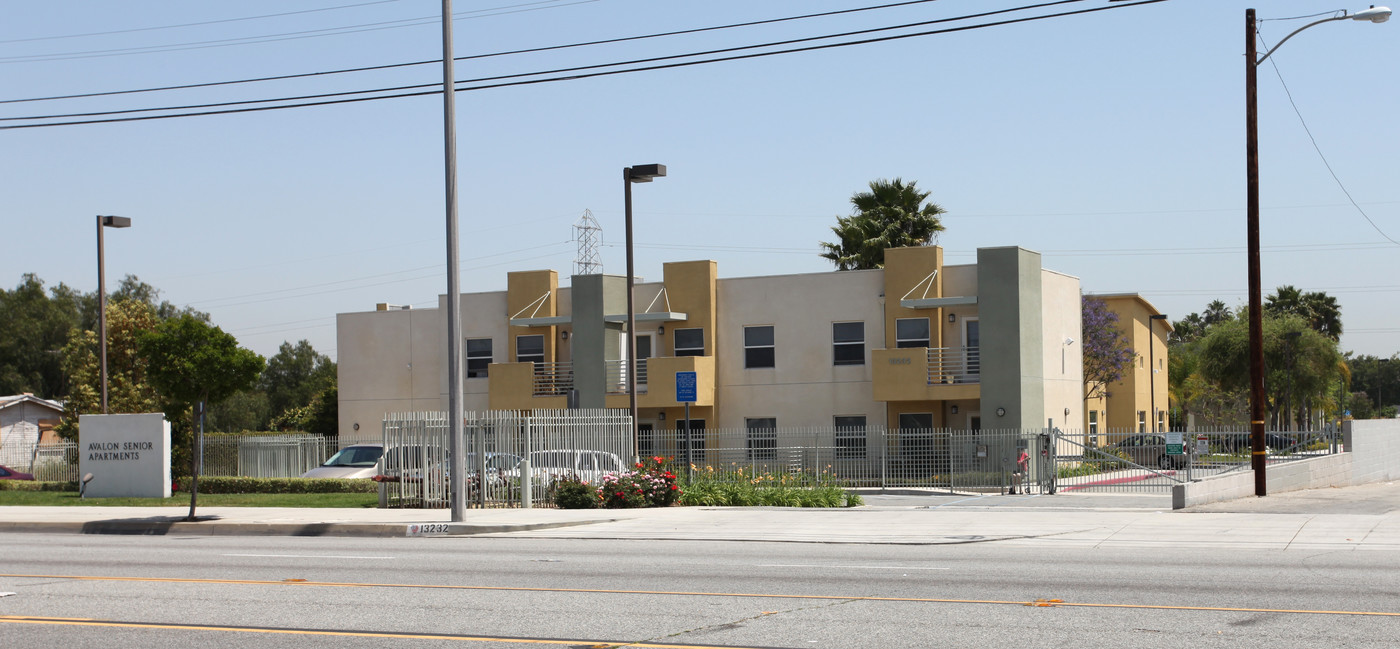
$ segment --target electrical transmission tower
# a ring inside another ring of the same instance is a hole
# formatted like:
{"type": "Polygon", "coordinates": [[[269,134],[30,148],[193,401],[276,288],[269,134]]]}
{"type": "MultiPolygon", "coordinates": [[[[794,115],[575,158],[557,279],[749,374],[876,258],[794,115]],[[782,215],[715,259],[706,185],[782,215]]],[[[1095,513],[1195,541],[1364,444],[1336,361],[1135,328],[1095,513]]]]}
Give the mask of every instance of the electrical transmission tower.
{"type": "Polygon", "coordinates": [[[600,250],[602,243],[602,227],[587,208],[581,217],[574,225],[577,254],[574,266],[574,275],[602,274],[603,269],[600,257],[600,250]]]}

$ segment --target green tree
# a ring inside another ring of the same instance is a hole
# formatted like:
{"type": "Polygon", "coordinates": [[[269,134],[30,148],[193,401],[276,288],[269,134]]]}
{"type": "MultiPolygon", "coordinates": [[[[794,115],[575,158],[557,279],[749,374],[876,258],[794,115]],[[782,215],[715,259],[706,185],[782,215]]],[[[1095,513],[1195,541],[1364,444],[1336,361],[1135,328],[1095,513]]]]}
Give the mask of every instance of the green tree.
{"type": "Polygon", "coordinates": [[[256,388],[239,391],[224,401],[210,405],[206,417],[206,426],[211,430],[219,432],[267,431],[270,416],[266,394],[256,388]]]}
{"type": "MultiPolygon", "coordinates": [[[[163,410],[160,395],[147,379],[145,359],[139,354],[139,337],[158,325],[155,310],[143,303],[131,299],[108,304],[108,354],[107,365],[108,387],[108,413],[117,414],[157,412],[163,410]]],[[[63,396],[64,412],[56,431],[66,439],[77,439],[79,435],[78,423],[80,414],[101,413],[99,357],[97,333],[73,327],[67,343],[59,353],[68,388],[63,396]]]]}
{"type": "Polygon", "coordinates": [[[1284,285],[1266,297],[1264,308],[1265,314],[1274,316],[1295,315],[1303,319],[1310,328],[1328,337],[1334,341],[1339,341],[1342,331],[1340,307],[1335,297],[1330,296],[1323,292],[1303,292],[1292,285],[1284,285]]]}
{"type": "MultiPolygon", "coordinates": [[[[1314,409],[1336,409],[1335,391],[1342,376],[1340,368],[1342,359],[1335,342],[1325,335],[1311,329],[1303,319],[1293,315],[1265,317],[1263,321],[1264,339],[1265,392],[1274,425],[1281,428],[1291,419],[1305,423],[1314,409]]],[[[1212,382],[1223,391],[1248,393],[1250,383],[1248,324],[1246,317],[1215,325],[1200,343],[1200,371],[1203,377],[1212,382]]]]}
{"type": "Polygon", "coordinates": [[[929,245],[944,228],[938,216],[946,212],[936,204],[925,201],[931,192],[919,191],[914,180],[906,184],[899,177],[891,181],[880,179],[869,183],[870,192],[856,192],[851,199],[854,210],[851,216],[837,218],[838,224],[831,228],[838,238],[836,243],[821,242],[821,256],[833,262],[839,270],[873,269],[883,267],[885,249],[929,245]]]}
{"type": "MultiPolygon", "coordinates": [[[[145,332],[139,339],[140,352],[147,362],[147,375],[151,383],[171,402],[192,407],[191,427],[198,430],[197,419],[210,402],[217,403],[253,385],[265,365],[263,357],[239,346],[234,337],[190,314],[184,314],[163,322],[153,331],[145,332]]],[[[194,520],[197,500],[199,456],[192,450],[199,445],[195,437],[191,452],[191,503],[188,518],[194,520]]]]}
{"type": "Polygon", "coordinates": [[[17,287],[12,290],[0,289],[0,358],[0,395],[31,393],[43,398],[57,398],[67,390],[59,351],[68,341],[69,331],[79,324],[78,306],[71,289],[61,284],[46,295],[42,281],[35,274],[25,274],[17,287]]]}
{"type": "Polygon", "coordinates": [[[1351,387],[1367,399],[1369,407],[1362,406],[1359,400],[1353,400],[1352,405],[1353,416],[1358,419],[1382,417],[1391,410],[1386,409],[1400,403],[1400,355],[1393,355],[1388,358],[1366,355],[1347,359],[1347,364],[1352,376],[1351,387]]]}
{"type": "Polygon", "coordinates": [[[289,409],[304,407],[310,404],[315,396],[336,383],[336,365],[328,356],[318,353],[307,340],[302,340],[294,345],[288,342],[283,343],[276,354],[268,359],[267,366],[258,382],[258,388],[265,393],[270,417],[277,418],[289,409]]]}

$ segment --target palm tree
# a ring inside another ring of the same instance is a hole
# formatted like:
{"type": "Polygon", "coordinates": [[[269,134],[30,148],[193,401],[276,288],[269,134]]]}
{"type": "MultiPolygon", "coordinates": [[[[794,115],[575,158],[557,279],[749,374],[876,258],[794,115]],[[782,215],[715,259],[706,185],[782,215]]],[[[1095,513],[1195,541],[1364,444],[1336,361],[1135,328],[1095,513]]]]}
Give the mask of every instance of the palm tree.
{"type": "Polygon", "coordinates": [[[1310,328],[1330,338],[1335,342],[1339,341],[1342,330],[1340,307],[1335,298],[1321,291],[1305,293],[1290,284],[1280,287],[1266,299],[1265,312],[1273,316],[1292,314],[1300,316],[1308,323],[1310,328]]]}
{"type": "Polygon", "coordinates": [[[883,268],[885,250],[889,248],[928,245],[931,241],[936,242],[937,234],[945,229],[938,216],[946,212],[939,205],[925,202],[931,192],[918,190],[915,180],[905,184],[899,177],[891,181],[881,179],[869,183],[870,192],[856,192],[851,199],[854,210],[851,216],[838,218],[838,224],[831,229],[838,237],[837,243],[821,242],[821,256],[833,262],[839,270],[883,268]]]}

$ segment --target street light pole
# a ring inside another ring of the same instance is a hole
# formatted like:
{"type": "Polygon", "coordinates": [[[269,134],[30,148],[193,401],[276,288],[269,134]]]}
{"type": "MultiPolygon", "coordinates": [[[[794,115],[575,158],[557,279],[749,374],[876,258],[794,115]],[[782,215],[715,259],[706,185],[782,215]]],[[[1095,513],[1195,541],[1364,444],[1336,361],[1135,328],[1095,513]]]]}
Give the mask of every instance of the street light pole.
{"type": "Polygon", "coordinates": [[[99,306],[99,323],[100,389],[102,414],[108,414],[107,342],[106,319],[105,269],[104,250],[104,227],[123,228],[130,227],[131,219],[126,217],[97,215],[97,255],[99,282],[98,292],[99,306]]]}
{"type": "Polygon", "coordinates": [[[660,164],[650,164],[627,167],[623,169],[625,226],[627,306],[627,366],[626,371],[633,444],[634,461],[639,453],[638,425],[637,420],[638,414],[636,390],[636,343],[634,289],[635,276],[634,269],[634,251],[632,217],[632,184],[650,182],[656,177],[665,177],[666,167],[660,164]]]}
{"type": "Polygon", "coordinates": [[[459,277],[459,248],[455,134],[455,91],[453,75],[452,0],[442,0],[442,64],[443,86],[446,225],[447,286],[448,422],[448,459],[449,501],[452,523],[465,521],[465,502],[464,415],[462,385],[464,378],[461,348],[462,343],[459,277]]]}
{"type": "Polygon", "coordinates": [[[1246,113],[1247,217],[1249,302],[1249,350],[1251,417],[1251,467],[1254,473],[1256,496],[1266,496],[1265,400],[1264,381],[1259,221],[1259,179],[1257,89],[1257,67],[1296,34],[1315,25],[1346,19],[1379,23],[1387,21],[1392,13],[1388,7],[1372,7],[1349,16],[1344,10],[1338,15],[1310,23],[1287,35],[1261,57],[1257,53],[1256,11],[1251,8],[1246,10],[1246,70],[1245,85],[1246,113]]]}

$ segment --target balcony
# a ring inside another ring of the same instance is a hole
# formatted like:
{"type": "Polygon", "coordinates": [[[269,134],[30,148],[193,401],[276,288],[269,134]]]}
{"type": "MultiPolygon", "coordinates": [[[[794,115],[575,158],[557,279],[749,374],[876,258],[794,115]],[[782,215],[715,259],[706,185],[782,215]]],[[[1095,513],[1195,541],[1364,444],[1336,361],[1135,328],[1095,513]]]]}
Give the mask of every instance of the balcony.
{"type": "Polygon", "coordinates": [[[537,362],[533,364],[532,396],[543,396],[568,395],[574,386],[574,378],[572,364],[568,362],[556,363],[547,363],[537,362]]]}
{"type": "Polygon", "coordinates": [[[931,401],[980,399],[980,349],[975,347],[930,348],[912,348],[880,349],[872,351],[872,373],[874,398],[878,401],[931,401]]]}
{"type": "MultiPolygon", "coordinates": [[[[606,383],[606,394],[627,394],[628,387],[627,382],[627,367],[628,363],[624,360],[605,361],[606,383]]],[[[636,363],[636,390],[639,395],[647,393],[647,359],[639,359],[636,363]]]]}
{"type": "Polygon", "coordinates": [[[927,379],[929,385],[980,383],[980,347],[957,347],[953,348],[927,348],[927,379]]]}

